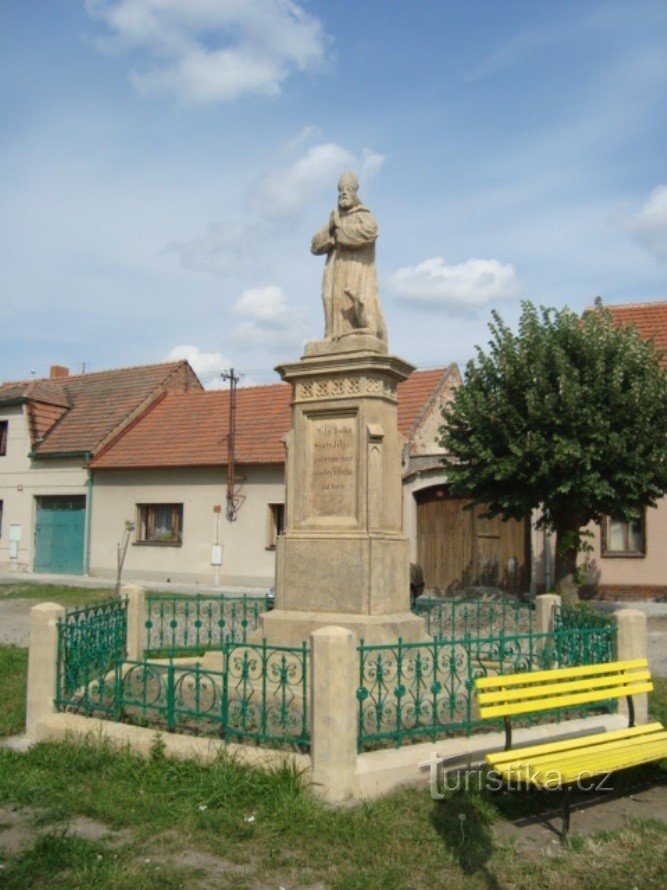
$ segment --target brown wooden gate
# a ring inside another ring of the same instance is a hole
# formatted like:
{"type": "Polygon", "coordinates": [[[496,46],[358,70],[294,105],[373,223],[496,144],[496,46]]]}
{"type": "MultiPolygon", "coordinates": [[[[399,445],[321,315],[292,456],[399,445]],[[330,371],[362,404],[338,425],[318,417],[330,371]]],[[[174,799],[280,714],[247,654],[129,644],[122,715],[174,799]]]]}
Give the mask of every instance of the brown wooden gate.
{"type": "Polygon", "coordinates": [[[466,511],[468,499],[453,497],[445,486],[440,485],[416,492],[418,560],[422,567],[427,588],[436,588],[454,593],[472,585],[498,587],[510,593],[527,592],[530,581],[530,559],[529,528],[527,520],[502,522],[499,517],[487,519],[482,516],[485,508],[478,506],[466,511]]]}

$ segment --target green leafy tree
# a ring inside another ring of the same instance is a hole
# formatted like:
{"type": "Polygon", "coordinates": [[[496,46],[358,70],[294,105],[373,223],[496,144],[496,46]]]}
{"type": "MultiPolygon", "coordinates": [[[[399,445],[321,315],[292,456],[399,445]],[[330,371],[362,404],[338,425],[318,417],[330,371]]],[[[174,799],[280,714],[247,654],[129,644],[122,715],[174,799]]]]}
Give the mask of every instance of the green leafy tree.
{"type": "Polygon", "coordinates": [[[539,526],[557,534],[555,575],[558,591],[571,600],[577,595],[577,554],[585,548],[583,530],[589,522],[610,514],[628,520],[644,506],[654,506],[667,489],[667,374],[659,369],[659,356],[652,342],[642,339],[633,327],[617,327],[598,297],[594,308],[580,317],[568,309],[549,309],[524,302],[517,332],[512,332],[495,311],[489,327],[491,336],[486,353],[478,346],[476,358],[467,363],[464,379],[451,404],[442,412],[446,422],[440,427],[441,443],[447,451],[446,468],[454,490],[488,506],[488,515],[520,519],[541,507],[539,526]]]}

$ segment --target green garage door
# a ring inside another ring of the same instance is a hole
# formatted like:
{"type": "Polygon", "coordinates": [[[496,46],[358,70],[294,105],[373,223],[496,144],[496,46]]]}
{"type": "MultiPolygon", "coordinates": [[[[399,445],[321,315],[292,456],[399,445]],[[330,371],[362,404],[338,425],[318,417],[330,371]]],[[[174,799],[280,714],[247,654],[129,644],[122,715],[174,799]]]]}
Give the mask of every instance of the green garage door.
{"type": "Polygon", "coordinates": [[[54,496],[37,498],[34,572],[66,574],[83,574],[85,519],[85,497],[54,496]]]}

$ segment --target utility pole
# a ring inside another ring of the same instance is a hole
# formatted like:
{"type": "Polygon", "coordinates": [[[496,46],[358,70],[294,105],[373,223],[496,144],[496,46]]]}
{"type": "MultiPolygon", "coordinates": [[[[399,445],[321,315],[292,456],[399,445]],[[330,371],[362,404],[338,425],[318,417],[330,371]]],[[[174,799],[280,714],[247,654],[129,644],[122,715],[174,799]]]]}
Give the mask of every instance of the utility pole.
{"type": "Polygon", "coordinates": [[[235,521],[243,498],[238,498],[238,493],[235,489],[235,454],[237,385],[240,378],[235,374],[235,370],[232,368],[221,373],[221,379],[230,383],[229,417],[227,441],[227,477],[226,510],[228,521],[235,521]]]}

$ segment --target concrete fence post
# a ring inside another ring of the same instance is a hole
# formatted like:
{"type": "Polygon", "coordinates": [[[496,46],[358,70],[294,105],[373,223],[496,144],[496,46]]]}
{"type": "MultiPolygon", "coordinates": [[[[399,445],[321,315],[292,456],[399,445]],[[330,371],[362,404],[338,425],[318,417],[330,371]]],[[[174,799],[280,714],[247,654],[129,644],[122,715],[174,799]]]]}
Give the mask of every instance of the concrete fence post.
{"type": "Polygon", "coordinates": [[[312,775],[315,793],[328,803],[339,803],[354,799],[357,753],[357,722],[356,691],[358,683],[358,659],[356,635],[352,631],[339,627],[331,626],[316,630],[311,635],[311,743],[312,775]]]}
{"type": "Polygon", "coordinates": [[[32,739],[37,739],[37,728],[39,723],[57,710],[54,700],[56,695],[58,644],[57,622],[65,617],[65,609],[56,603],[46,602],[33,606],[30,612],[28,670],[26,708],[26,735],[32,739]]]}
{"type": "MultiPolygon", "coordinates": [[[[554,613],[555,607],[560,607],[561,603],[561,596],[554,594],[542,594],[535,597],[535,634],[545,634],[553,632],[555,628],[555,620],[554,613]]],[[[537,640],[537,651],[539,652],[543,650],[545,643],[545,639],[541,638],[537,640]]]]}
{"type": "MultiPolygon", "coordinates": [[[[616,659],[622,661],[647,658],[647,619],[644,613],[635,609],[621,609],[614,612],[612,616],[616,626],[616,659]]],[[[648,723],[648,697],[646,693],[633,696],[636,724],[648,723]]],[[[619,713],[627,715],[628,711],[626,698],[619,699],[619,713]]]]}
{"type": "Polygon", "coordinates": [[[146,647],[146,611],[145,588],[139,585],[127,584],[121,587],[121,596],[127,599],[127,659],[138,661],[143,660],[143,654],[146,647]]]}

